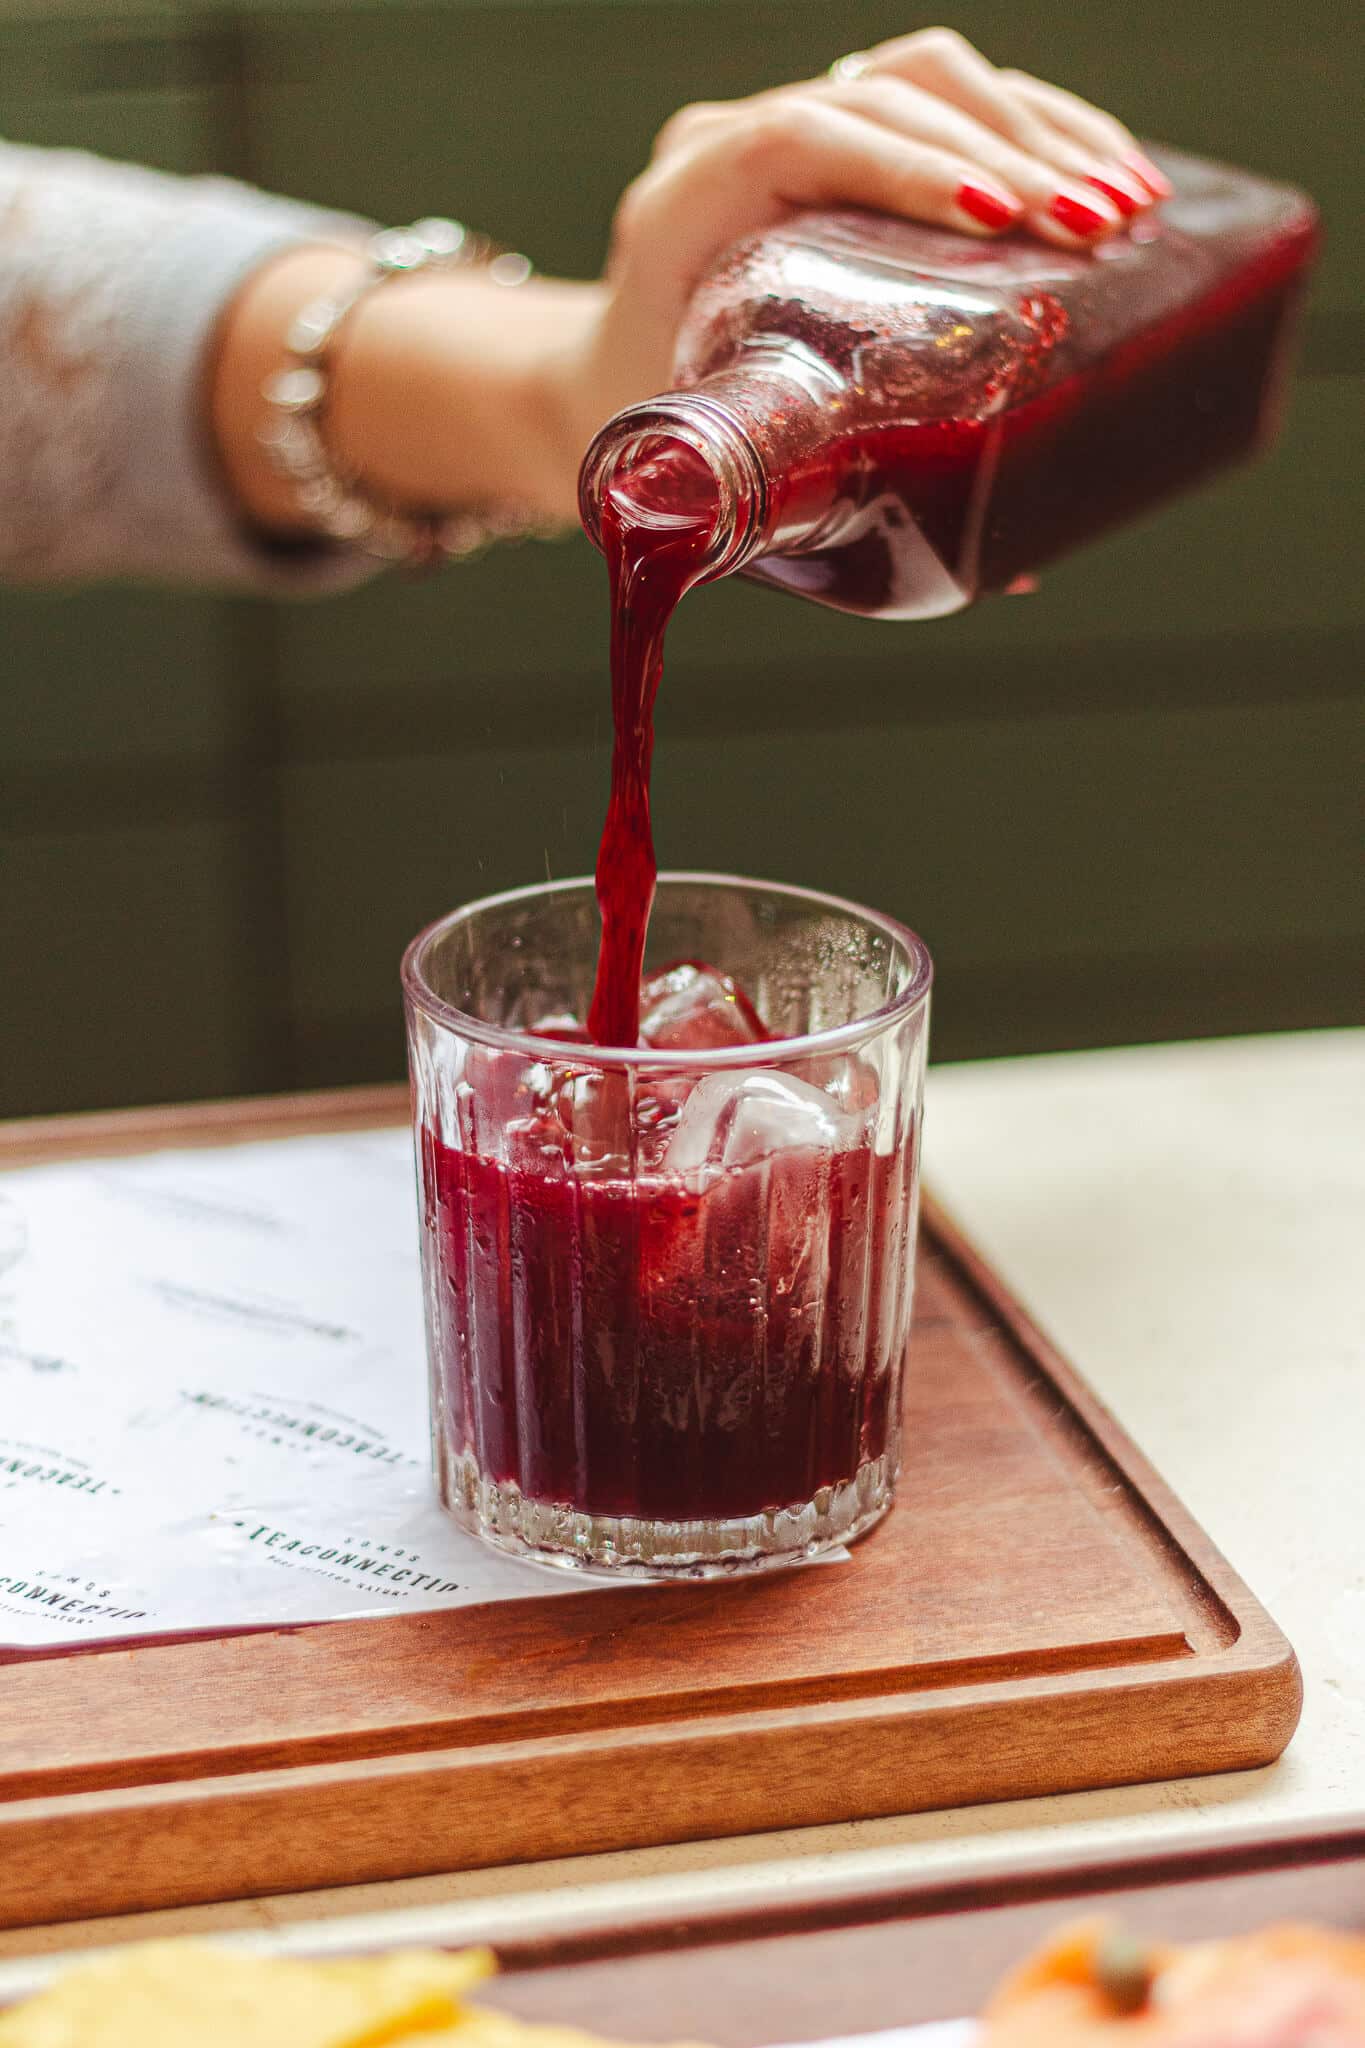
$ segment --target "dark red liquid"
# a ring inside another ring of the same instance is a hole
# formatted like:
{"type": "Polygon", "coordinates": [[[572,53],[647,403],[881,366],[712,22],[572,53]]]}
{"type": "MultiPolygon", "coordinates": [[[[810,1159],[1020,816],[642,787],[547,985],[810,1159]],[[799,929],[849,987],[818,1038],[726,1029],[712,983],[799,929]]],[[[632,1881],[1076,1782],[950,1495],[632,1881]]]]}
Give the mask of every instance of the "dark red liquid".
{"type": "Polygon", "coordinates": [[[1280,364],[1312,239],[1303,227],[1196,303],[1091,355],[1069,338],[1065,311],[1036,302],[1038,359],[1022,364],[1015,403],[904,423],[877,421],[811,436],[805,459],[788,457],[775,494],[775,519],[790,518],[789,507],[821,506],[827,543],[762,555],[744,574],[868,617],[912,617],[950,610],[1014,582],[1251,453],[1271,430],[1280,364]]]}
{"type": "Polygon", "coordinates": [[[827,1153],[792,1148],[760,1166],[720,1176],[696,1193],[676,1178],[595,1181],[542,1163],[523,1166],[446,1148],[427,1131],[423,1140],[425,1197],[440,1266],[445,1432],[483,1474],[533,1500],[560,1503],[595,1515],[730,1520],[807,1502],[894,1448],[909,1279],[913,1142],[888,1157],[867,1144],[827,1153]]]}
{"type": "Polygon", "coordinates": [[[600,1045],[633,1047],[638,1043],[644,950],[657,873],[649,805],[654,707],[661,675],[665,629],[681,597],[699,580],[716,521],[718,500],[706,465],[678,443],[632,475],[629,496],[609,491],[603,508],[602,541],[608,567],[611,604],[610,656],[614,737],[609,804],[597,860],[596,887],[602,918],[602,942],[588,1024],[589,1036],[600,1045]]]}

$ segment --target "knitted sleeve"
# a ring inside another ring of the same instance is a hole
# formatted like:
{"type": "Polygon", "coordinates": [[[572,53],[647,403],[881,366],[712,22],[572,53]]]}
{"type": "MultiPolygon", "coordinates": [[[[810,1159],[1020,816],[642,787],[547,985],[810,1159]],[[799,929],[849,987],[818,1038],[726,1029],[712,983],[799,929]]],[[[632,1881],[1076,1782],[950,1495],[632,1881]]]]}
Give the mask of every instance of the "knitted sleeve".
{"type": "Polygon", "coordinates": [[[0,577],[19,582],[133,578],[289,593],[345,587],[368,573],[364,562],[323,545],[274,543],[244,525],[217,470],[205,428],[204,363],[217,321],[241,280],[273,253],[292,244],[354,236],[365,224],[275,198],[220,178],[181,179],[72,152],[33,149],[0,142],[0,577]]]}

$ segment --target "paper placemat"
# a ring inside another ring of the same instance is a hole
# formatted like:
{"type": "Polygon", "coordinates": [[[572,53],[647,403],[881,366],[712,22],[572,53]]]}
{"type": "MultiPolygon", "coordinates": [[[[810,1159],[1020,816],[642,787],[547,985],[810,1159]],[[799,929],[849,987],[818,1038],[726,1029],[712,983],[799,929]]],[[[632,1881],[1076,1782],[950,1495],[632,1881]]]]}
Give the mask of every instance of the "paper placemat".
{"type": "Polygon", "coordinates": [[[415,1187],[410,1133],[397,1129],[29,1168],[0,1175],[0,1643],[25,1647],[295,1623],[582,1591],[575,1573],[504,1559],[461,1531],[440,1512],[431,1489],[415,1187]]]}

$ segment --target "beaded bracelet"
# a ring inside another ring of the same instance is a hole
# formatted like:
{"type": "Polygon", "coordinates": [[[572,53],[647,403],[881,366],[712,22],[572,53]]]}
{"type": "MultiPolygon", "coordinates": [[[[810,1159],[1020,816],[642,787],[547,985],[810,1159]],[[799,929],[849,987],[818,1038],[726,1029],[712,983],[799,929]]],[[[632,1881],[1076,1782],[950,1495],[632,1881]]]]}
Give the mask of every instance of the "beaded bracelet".
{"type": "Polygon", "coordinates": [[[367,268],[344,292],[310,301],[295,315],[284,340],[291,362],[266,379],[261,392],[269,413],[258,437],[274,471],[292,485],[295,508],[312,527],[332,539],[388,560],[429,567],[444,559],[468,560],[493,542],[554,533],[530,508],[513,503],[441,513],[405,512],[377,500],[358,477],[340,471],[328,450],[325,431],[330,382],[339,335],[359,304],[392,279],[423,271],[482,266],[494,284],[514,289],[533,273],[525,256],[501,248],[456,221],[434,217],[375,234],[367,244],[367,268]]]}

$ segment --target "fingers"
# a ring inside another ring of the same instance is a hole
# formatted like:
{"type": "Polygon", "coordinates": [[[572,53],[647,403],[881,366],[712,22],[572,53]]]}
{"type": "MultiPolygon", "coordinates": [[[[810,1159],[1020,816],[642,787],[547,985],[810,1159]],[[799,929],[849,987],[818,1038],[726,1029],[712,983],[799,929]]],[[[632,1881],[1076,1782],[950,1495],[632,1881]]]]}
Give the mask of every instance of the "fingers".
{"type": "Polygon", "coordinates": [[[1001,72],[957,32],[935,27],[887,42],[866,53],[867,72],[902,78],[963,111],[1039,161],[1100,191],[1127,219],[1170,192],[1159,171],[1145,159],[1127,129],[1078,98],[1018,73],[1001,72]]]}
{"type": "Polygon", "coordinates": [[[721,251],[742,237],[776,224],[802,208],[847,205],[928,221],[974,235],[994,235],[1025,217],[1019,196],[957,147],[911,135],[811,93],[779,93],[742,109],[696,109],[676,128],[670,145],[627,190],[617,211],[607,275],[621,316],[612,346],[651,362],[665,357],[692,292],[721,251]]]}
{"type": "Polygon", "coordinates": [[[1141,148],[1132,134],[1121,122],[1071,92],[1018,71],[1006,71],[999,74],[1020,99],[1060,133],[1096,155],[1121,164],[1144,184],[1156,199],[1170,197],[1173,189],[1168,179],[1141,148]]]}
{"type": "MultiPolygon", "coordinates": [[[[1057,183],[1030,169],[999,137],[981,131],[965,116],[888,81],[862,88],[790,88],[763,95],[736,108],[694,109],[674,139],[671,160],[694,177],[704,175],[705,160],[714,162],[720,174],[749,181],[751,191],[764,190],[779,213],[801,205],[845,204],[901,214],[971,233],[997,233],[1026,216],[1034,190],[1050,198],[1057,183]],[[1009,176],[1022,170],[1025,194],[1009,176]]],[[[1106,213],[1106,225],[1117,225],[1117,214],[1106,213]]],[[[1071,239],[1057,226],[1057,239],[1071,239]]]]}
{"type": "Polygon", "coordinates": [[[1065,246],[1090,241],[1117,228],[1128,212],[1088,180],[1085,169],[1091,159],[1070,144],[1041,155],[1031,152],[954,104],[890,74],[872,74],[846,84],[832,83],[821,90],[831,102],[905,136],[946,150],[988,174],[985,183],[1013,203],[1013,217],[1006,222],[988,221],[988,226],[1015,225],[1022,219],[1036,234],[1065,246]],[[1073,160],[1078,169],[1074,173],[1066,167],[1073,160]]]}
{"type": "MultiPolygon", "coordinates": [[[[916,154],[906,205],[892,209],[965,231],[997,233],[1023,223],[1043,238],[1071,248],[1116,231],[1125,213],[1089,181],[1063,173],[949,102],[888,73],[844,81],[834,78],[785,87],[734,104],[699,104],[674,117],[656,144],[656,159],[742,139],[754,126],[771,128],[775,146],[786,153],[788,180],[806,134],[818,131],[810,110],[839,111],[862,127],[886,130],[916,154]]],[[[859,159],[869,159],[874,177],[887,149],[845,124],[839,129],[851,152],[846,178],[857,181],[859,159]]],[[[879,202],[844,191],[842,202],[872,206],[879,202]]]]}
{"type": "Polygon", "coordinates": [[[732,239],[771,224],[800,206],[859,205],[985,236],[1020,227],[1057,245],[1075,247],[1097,243],[1171,189],[1122,124],[1076,96],[1019,72],[998,71],[966,39],[947,29],[929,29],[890,41],[837,65],[832,75],[731,103],[703,103],[681,110],[661,130],[650,167],[625,196],[617,221],[613,268],[640,263],[651,240],[654,266],[679,279],[732,239]]]}

